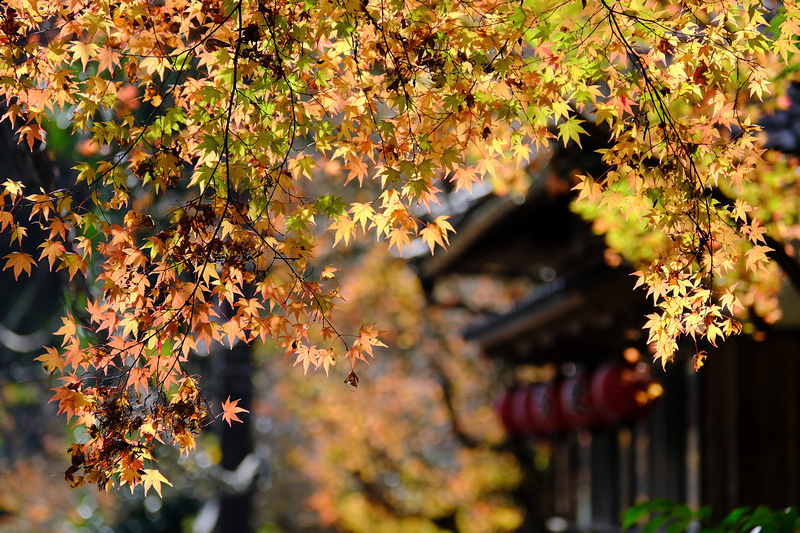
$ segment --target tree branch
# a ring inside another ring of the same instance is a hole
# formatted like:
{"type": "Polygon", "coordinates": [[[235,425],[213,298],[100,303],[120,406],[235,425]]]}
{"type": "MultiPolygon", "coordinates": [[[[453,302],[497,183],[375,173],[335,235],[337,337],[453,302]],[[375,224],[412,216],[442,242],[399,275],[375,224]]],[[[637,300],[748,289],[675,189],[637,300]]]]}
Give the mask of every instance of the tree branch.
{"type": "Polygon", "coordinates": [[[478,447],[479,441],[464,431],[459,420],[453,403],[452,382],[438,363],[432,360],[431,365],[438,377],[438,381],[443,393],[443,399],[447,408],[450,419],[453,432],[457,440],[466,448],[473,449],[478,447]]]}

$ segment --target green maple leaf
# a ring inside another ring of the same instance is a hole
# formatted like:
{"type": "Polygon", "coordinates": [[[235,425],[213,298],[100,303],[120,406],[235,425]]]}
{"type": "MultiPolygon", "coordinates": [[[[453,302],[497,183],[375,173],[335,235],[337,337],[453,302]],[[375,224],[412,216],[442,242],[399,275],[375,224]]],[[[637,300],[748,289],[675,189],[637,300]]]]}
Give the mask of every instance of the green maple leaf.
{"type": "Polygon", "coordinates": [[[570,139],[574,141],[581,147],[580,136],[582,134],[587,134],[586,130],[580,126],[581,120],[573,116],[566,121],[558,125],[558,138],[563,140],[565,147],[568,143],[570,139]]]}

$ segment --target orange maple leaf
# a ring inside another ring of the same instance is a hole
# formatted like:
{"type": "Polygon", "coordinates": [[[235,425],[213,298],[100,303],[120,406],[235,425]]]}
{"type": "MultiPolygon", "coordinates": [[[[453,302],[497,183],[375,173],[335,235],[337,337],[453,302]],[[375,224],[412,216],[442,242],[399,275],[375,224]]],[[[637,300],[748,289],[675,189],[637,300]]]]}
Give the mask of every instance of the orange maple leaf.
{"type": "Polygon", "coordinates": [[[345,185],[355,178],[358,180],[360,186],[363,185],[363,179],[368,176],[368,168],[365,162],[359,157],[352,156],[346,164],[342,168],[349,171],[348,176],[345,182],[345,185]]]}
{"type": "Polygon", "coordinates": [[[77,326],[74,319],[70,313],[67,313],[67,316],[62,316],[61,318],[64,325],[56,331],[54,335],[64,337],[64,344],[66,344],[68,340],[75,336],[77,332],[77,326]]]}
{"type": "Polygon", "coordinates": [[[43,362],[46,371],[53,373],[57,370],[59,371],[63,371],[65,367],[65,362],[59,353],[58,350],[52,347],[45,347],[46,353],[34,359],[35,360],[43,362]]]}
{"type": "Polygon", "coordinates": [[[693,358],[693,360],[695,371],[699,371],[704,364],[708,354],[704,351],[699,351],[693,358]]]}
{"type": "Polygon", "coordinates": [[[39,258],[40,260],[47,257],[51,271],[55,262],[65,251],[64,246],[58,241],[48,240],[39,245],[39,248],[43,248],[43,249],[39,258]]]}
{"type": "Polygon", "coordinates": [[[19,138],[19,143],[25,140],[29,147],[29,150],[33,151],[33,146],[36,140],[43,141],[45,132],[43,128],[37,124],[28,124],[23,126],[16,131],[19,138]]]}
{"type": "Polygon", "coordinates": [[[3,257],[7,260],[3,270],[13,267],[13,272],[16,280],[23,270],[29,275],[31,275],[32,267],[36,262],[30,255],[20,252],[13,252],[3,257]]]}
{"type": "Polygon", "coordinates": [[[222,403],[222,407],[223,413],[222,412],[223,420],[231,426],[231,421],[242,422],[242,421],[237,414],[241,412],[248,413],[249,411],[245,409],[237,406],[239,399],[232,401],[231,402],[230,395],[227,400],[222,403]]]}
{"type": "MultiPolygon", "coordinates": [[[[138,468],[126,467],[121,470],[119,481],[120,481],[120,485],[128,484],[130,488],[132,494],[133,494],[135,486],[139,484],[142,480],[142,475],[138,468]]],[[[160,490],[160,484],[159,487],[160,490]]]]}

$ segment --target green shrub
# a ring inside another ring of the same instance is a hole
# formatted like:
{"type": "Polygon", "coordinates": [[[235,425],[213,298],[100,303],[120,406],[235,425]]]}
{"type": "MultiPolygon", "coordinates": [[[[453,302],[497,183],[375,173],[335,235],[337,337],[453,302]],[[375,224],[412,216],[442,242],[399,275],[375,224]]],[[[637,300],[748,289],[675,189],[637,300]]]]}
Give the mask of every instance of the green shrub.
{"type": "Polygon", "coordinates": [[[653,533],[660,531],[667,533],[682,533],[689,530],[701,533],[783,533],[800,532],[800,518],[795,507],[774,511],[765,506],[735,508],[717,525],[708,524],[711,513],[710,507],[705,506],[695,511],[685,504],[679,504],[668,499],[658,499],[636,505],[625,511],[622,516],[622,529],[627,530],[638,524],[642,526],[642,533],[653,533]]]}

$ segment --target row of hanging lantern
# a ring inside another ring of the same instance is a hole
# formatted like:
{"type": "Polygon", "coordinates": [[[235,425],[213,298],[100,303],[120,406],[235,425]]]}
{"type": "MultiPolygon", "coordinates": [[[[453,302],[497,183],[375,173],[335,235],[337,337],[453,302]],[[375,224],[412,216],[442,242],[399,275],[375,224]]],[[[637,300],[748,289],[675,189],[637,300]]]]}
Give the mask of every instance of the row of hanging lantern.
{"type": "Polygon", "coordinates": [[[654,380],[647,363],[629,364],[613,362],[602,365],[592,373],[577,371],[570,377],[515,387],[506,391],[498,401],[497,408],[500,419],[509,434],[523,435],[552,434],[573,429],[599,427],[640,419],[648,413],[663,390],[660,384],[654,380]]]}

